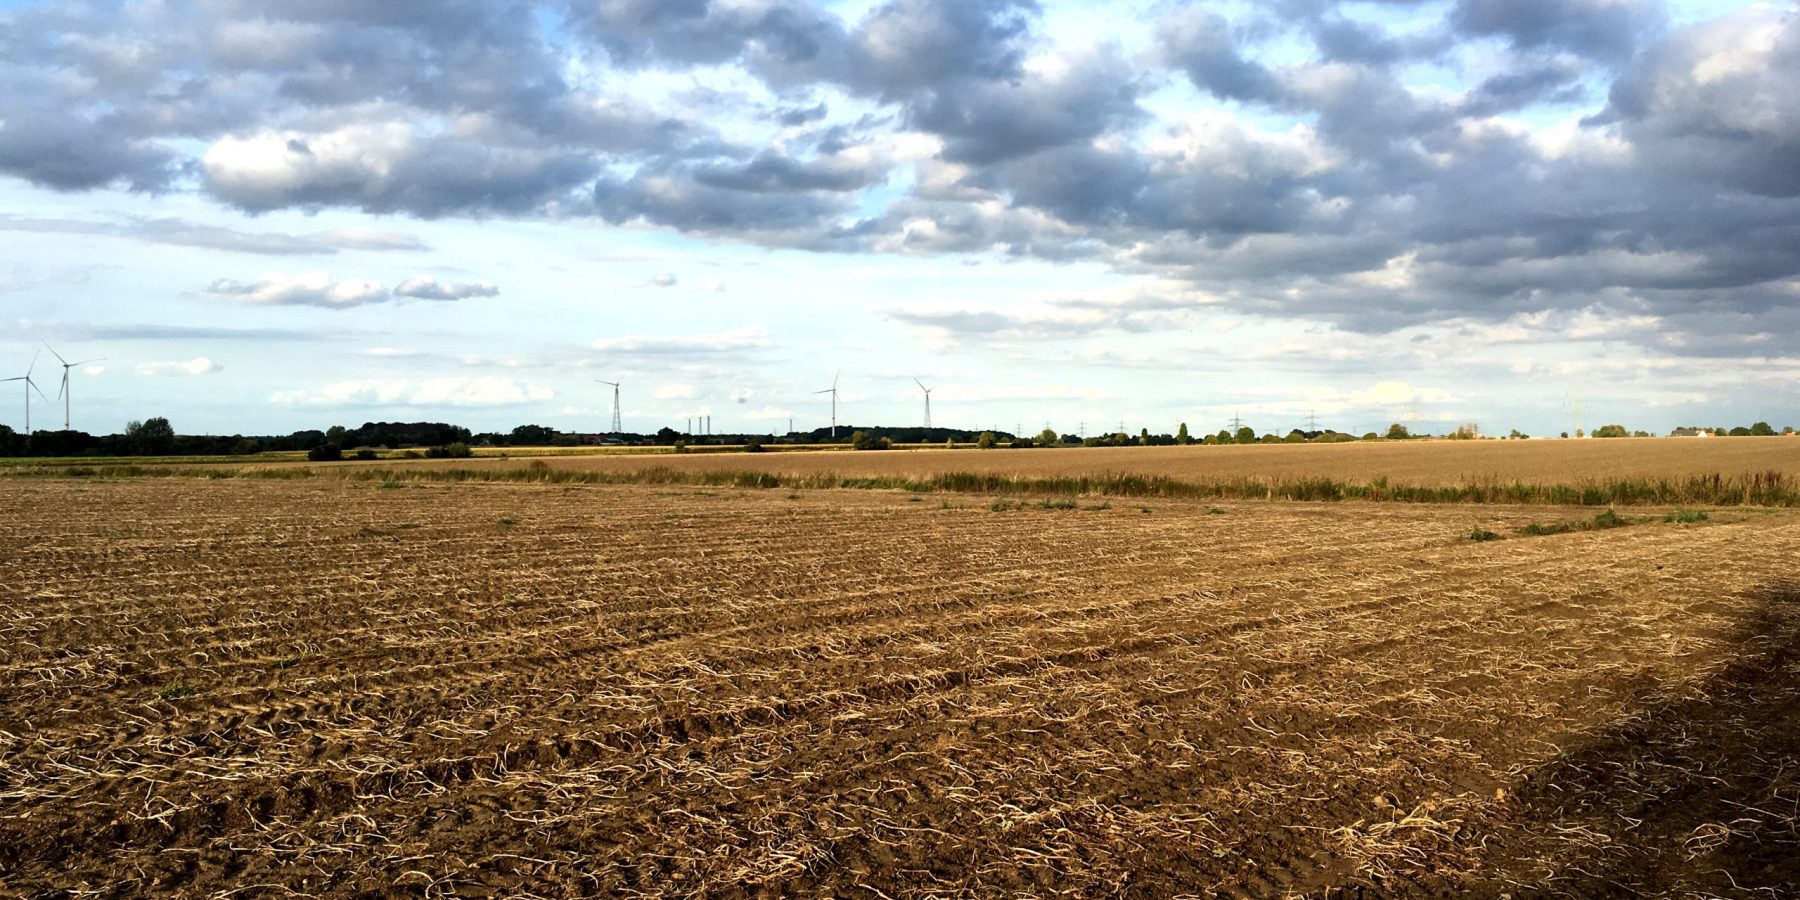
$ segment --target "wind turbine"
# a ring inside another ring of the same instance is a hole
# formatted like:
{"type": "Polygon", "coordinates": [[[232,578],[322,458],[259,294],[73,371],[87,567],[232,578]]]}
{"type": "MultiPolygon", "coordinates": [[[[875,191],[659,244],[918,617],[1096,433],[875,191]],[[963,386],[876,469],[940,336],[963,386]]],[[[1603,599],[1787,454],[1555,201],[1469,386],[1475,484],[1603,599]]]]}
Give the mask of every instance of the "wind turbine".
{"type": "Polygon", "coordinates": [[[838,382],[841,370],[834,374],[833,386],[829,389],[812,392],[816,394],[830,394],[832,403],[831,430],[831,437],[835,441],[837,421],[838,382]]]}
{"type": "Polygon", "coordinates": [[[933,389],[925,386],[919,379],[915,378],[915,382],[922,390],[924,394],[924,420],[923,427],[929,430],[932,426],[930,406],[930,396],[933,389]]]}
{"type": "Polygon", "coordinates": [[[26,375],[7,379],[0,379],[0,383],[18,381],[24,382],[25,392],[25,435],[28,439],[31,434],[30,421],[30,393],[35,390],[44,400],[49,401],[47,397],[36,384],[32,376],[40,352],[34,357],[26,375]]]}
{"type": "Polygon", "coordinates": [[[59,399],[63,399],[65,404],[65,414],[64,431],[71,431],[70,416],[70,404],[72,392],[70,375],[70,371],[73,367],[104,361],[104,357],[71,363],[65,360],[51,347],[46,342],[45,345],[59,361],[63,368],[63,372],[59,392],[59,399]]]}
{"type": "Polygon", "coordinates": [[[599,383],[614,387],[614,393],[611,426],[612,434],[623,434],[620,407],[620,382],[609,382],[602,379],[595,379],[599,383]]]}

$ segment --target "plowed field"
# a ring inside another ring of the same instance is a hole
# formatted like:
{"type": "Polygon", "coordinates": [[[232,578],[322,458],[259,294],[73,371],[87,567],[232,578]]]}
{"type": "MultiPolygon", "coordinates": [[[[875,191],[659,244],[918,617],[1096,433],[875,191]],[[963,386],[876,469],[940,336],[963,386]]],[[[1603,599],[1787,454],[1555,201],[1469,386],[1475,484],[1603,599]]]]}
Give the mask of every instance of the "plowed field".
{"type": "MultiPolygon", "coordinates": [[[[1777,471],[1791,478],[1800,476],[1800,438],[1781,437],[1501,441],[1417,441],[1284,445],[958,450],[933,449],[878,452],[816,451],[754,454],[730,453],[629,453],[609,455],[549,457],[546,462],[556,468],[604,472],[626,472],[661,467],[684,471],[725,469],[793,474],[922,477],[954,471],[1027,477],[1059,477],[1125,473],[1192,480],[1324,478],[1361,483],[1380,476],[1399,484],[1431,486],[1488,481],[1563,484],[1612,479],[1669,478],[1719,474],[1731,477],[1777,471]]],[[[486,458],[467,460],[384,461],[365,465],[458,468],[519,468],[521,461],[486,458]]]]}
{"type": "Polygon", "coordinates": [[[1634,509],[1630,527],[1525,537],[1518,526],[1591,515],[1570,509],[1174,502],[991,509],[986,498],[586,485],[380,485],[337,481],[0,480],[0,894],[30,896],[240,895],[471,896],[1246,896],[1629,895],[1793,896],[1800,888],[1800,583],[1800,513],[1733,509],[1687,525],[1634,509]],[[1502,539],[1469,541],[1478,524],[1502,539]]]}

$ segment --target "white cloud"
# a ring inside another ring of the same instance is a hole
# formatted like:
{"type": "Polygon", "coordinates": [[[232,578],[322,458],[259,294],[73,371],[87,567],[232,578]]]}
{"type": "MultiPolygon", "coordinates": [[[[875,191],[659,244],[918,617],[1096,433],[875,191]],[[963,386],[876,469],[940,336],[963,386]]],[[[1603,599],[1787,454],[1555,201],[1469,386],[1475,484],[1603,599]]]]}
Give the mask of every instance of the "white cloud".
{"type": "Polygon", "coordinates": [[[464,283],[440,282],[431,276],[421,275],[403,281],[394,290],[395,296],[441,301],[453,301],[476,297],[490,297],[498,295],[499,289],[490,282],[480,281],[464,283]]]}
{"type": "MultiPolygon", "coordinates": [[[[149,377],[175,375],[199,376],[222,372],[223,366],[206,357],[196,357],[185,361],[167,361],[147,362],[138,364],[133,368],[137,375],[149,377]]],[[[98,374],[96,371],[89,374],[98,374]]]]}
{"type": "Polygon", "coordinates": [[[675,286],[678,282],[677,276],[673,273],[660,273],[650,279],[649,284],[659,287],[670,287],[675,286]]]}
{"type": "Polygon", "coordinates": [[[364,351],[364,355],[381,358],[409,358],[421,356],[423,351],[406,348],[382,347],[373,347],[364,351]]]}
{"type": "Polygon", "coordinates": [[[314,389],[300,389],[274,392],[269,399],[272,403],[294,406],[341,406],[468,407],[501,406],[549,400],[555,393],[544,386],[518,382],[513,379],[489,376],[476,378],[451,377],[417,380],[409,379],[367,379],[336,382],[314,389]]]}
{"type": "Polygon", "coordinates": [[[696,390],[694,386],[686,384],[673,384],[658,388],[654,393],[654,397],[659,400],[678,399],[689,399],[696,396],[696,390]]]}
{"type": "Polygon", "coordinates": [[[1388,381],[1377,383],[1367,389],[1352,392],[1349,397],[1351,404],[1363,406],[1394,406],[1430,402],[1454,402],[1456,398],[1443,389],[1415,387],[1404,382],[1388,381]]]}
{"type": "Polygon", "coordinates": [[[92,365],[84,368],[83,373],[90,377],[102,375],[107,371],[107,366],[103,365],[92,365]]]}
{"type": "Polygon", "coordinates": [[[345,308],[388,300],[390,295],[380,282],[365,280],[337,281],[328,273],[315,272],[295,275],[276,273],[267,275],[253,283],[222,279],[214,282],[205,289],[206,293],[217,295],[239,302],[268,305],[306,305],[330,308],[345,308]]]}
{"type": "Polygon", "coordinates": [[[594,340],[589,346],[593,349],[606,352],[652,356],[701,356],[770,348],[774,345],[766,329],[759,325],[720,333],[673,337],[635,336],[594,340]]]}

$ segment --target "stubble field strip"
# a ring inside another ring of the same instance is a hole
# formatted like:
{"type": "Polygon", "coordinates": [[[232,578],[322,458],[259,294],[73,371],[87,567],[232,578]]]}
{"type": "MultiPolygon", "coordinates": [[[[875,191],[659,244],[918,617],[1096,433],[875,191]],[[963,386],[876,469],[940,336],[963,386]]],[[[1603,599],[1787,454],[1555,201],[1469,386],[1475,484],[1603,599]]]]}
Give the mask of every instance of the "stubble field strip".
{"type": "MultiPolygon", "coordinates": [[[[1359,882],[1401,892],[1443,886],[1435,872],[1464,870],[1471,884],[1558,877],[1477,852],[1516,815],[1493,791],[1516,789],[1558,752],[1662,693],[1705,679],[1732,658],[1734,626],[1800,543],[1791,515],[1744,513],[1700,527],[1658,526],[1484,544],[1462,541],[1471,510],[1247,504],[1216,516],[1193,504],[1098,512],[939,510],[881,494],[827,493],[792,501],[764,492],[522,486],[384,491],[368,485],[225,482],[6,485],[27,520],[85,491],[83,511],[56,515],[40,539],[10,524],[0,538],[23,562],[24,586],[5,586],[0,799],[1,887],[25,892],[78,881],[205,893],[244,883],[403,895],[437,890],[674,895],[801,889],[955,894],[1227,891],[1263,897],[1359,882]],[[199,693],[158,700],[176,678],[199,693]],[[270,510],[232,518],[218,508],[270,510]]],[[[1524,523],[1535,512],[1507,508],[1481,520],[1524,523]]]]}

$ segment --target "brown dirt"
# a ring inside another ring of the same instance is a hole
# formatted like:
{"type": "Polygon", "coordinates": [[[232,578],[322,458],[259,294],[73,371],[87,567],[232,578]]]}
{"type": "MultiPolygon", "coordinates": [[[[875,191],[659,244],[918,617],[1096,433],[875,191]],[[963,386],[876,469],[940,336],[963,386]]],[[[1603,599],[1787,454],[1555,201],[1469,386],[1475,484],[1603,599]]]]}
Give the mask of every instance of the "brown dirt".
{"type": "Polygon", "coordinates": [[[982,500],[889,494],[527,485],[380,486],[338,482],[2,480],[0,615],[0,895],[692,896],[885,895],[1339,896],[1360,886],[1376,896],[1792,895],[1800,886],[1796,588],[1785,582],[1800,551],[1800,513],[1732,510],[1699,525],[1662,524],[1475,543],[1465,533],[1571,517],[1568,510],[1247,503],[990,510],[982,500]]]}
{"type": "MultiPolygon", "coordinates": [[[[1073,476],[1118,473],[1167,476],[1196,481],[1266,478],[1282,479],[1323,478],[1360,483],[1381,476],[1397,484],[1442,485],[1495,481],[1562,485],[1611,479],[1670,478],[1717,474],[1732,476],[1773,472],[1800,477],[1800,438],[1606,439],[1575,441],[1431,441],[1290,445],[958,450],[931,449],[878,452],[821,451],[764,453],[642,454],[548,457],[544,462],[556,468],[625,472],[659,466],[682,470],[741,470],[799,474],[830,473],[851,476],[926,476],[951,472],[973,472],[1029,477],[1073,476]]],[[[525,464],[521,459],[478,458],[461,460],[385,461],[365,465],[516,468],[525,464]]]]}

